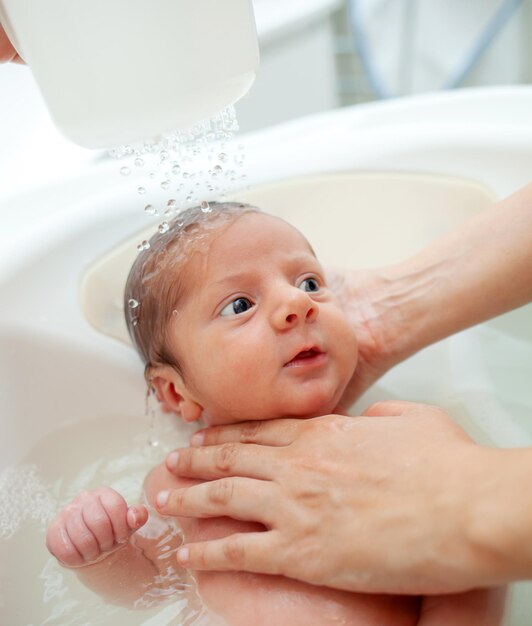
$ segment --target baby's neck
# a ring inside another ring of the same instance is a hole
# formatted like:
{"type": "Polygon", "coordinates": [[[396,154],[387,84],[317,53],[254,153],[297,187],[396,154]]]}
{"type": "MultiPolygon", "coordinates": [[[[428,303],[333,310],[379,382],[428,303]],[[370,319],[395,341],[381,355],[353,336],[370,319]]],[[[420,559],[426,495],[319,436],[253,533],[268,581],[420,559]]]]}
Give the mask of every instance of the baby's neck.
{"type": "MultiPolygon", "coordinates": [[[[269,421],[277,419],[311,419],[324,416],[325,415],[332,414],[344,416],[349,416],[348,411],[339,405],[329,413],[327,412],[312,414],[305,416],[292,416],[284,414],[279,416],[266,418],[263,420],[256,420],[259,421],[269,421]]],[[[218,420],[210,418],[204,414],[198,425],[199,428],[204,428],[219,424],[218,420]]],[[[236,419],[232,422],[222,423],[225,425],[238,424],[248,420],[244,418],[240,419],[236,419]]]]}

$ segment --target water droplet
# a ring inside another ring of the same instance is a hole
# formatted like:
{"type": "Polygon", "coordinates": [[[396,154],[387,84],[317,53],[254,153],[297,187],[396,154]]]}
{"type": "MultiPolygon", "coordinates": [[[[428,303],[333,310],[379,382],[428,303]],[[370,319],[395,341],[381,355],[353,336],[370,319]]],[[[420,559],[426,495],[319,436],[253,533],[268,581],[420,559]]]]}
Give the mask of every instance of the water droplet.
{"type": "Polygon", "coordinates": [[[160,157],[160,162],[164,162],[165,161],[169,158],[169,154],[168,151],[162,149],[159,155],[160,157]]]}
{"type": "Polygon", "coordinates": [[[190,178],[191,176],[192,175],[187,172],[183,172],[183,178],[186,179],[190,178]]]}
{"type": "Polygon", "coordinates": [[[201,211],[204,213],[210,213],[212,210],[208,201],[202,201],[200,207],[201,205],[201,211]]]}
{"type": "Polygon", "coordinates": [[[227,154],[222,152],[218,155],[218,159],[219,161],[224,163],[228,161],[228,156],[227,154]]]}
{"type": "Polygon", "coordinates": [[[140,167],[144,166],[145,163],[143,159],[141,158],[137,158],[134,160],[134,164],[136,167],[140,167]]]}
{"type": "Polygon", "coordinates": [[[154,206],[150,204],[149,204],[145,206],[144,210],[146,214],[151,215],[155,215],[157,212],[154,206]]]}
{"type": "Polygon", "coordinates": [[[192,195],[187,195],[186,197],[186,201],[189,202],[192,200],[192,195]]]}
{"type": "Polygon", "coordinates": [[[170,181],[168,180],[163,180],[160,185],[163,190],[167,190],[168,189],[170,185],[170,181]]]}
{"type": "Polygon", "coordinates": [[[120,170],[120,174],[123,176],[129,176],[131,172],[130,168],[126,166],[123,166],[120,170]]]}
{"type": "Polygon", "coordinates": [[[163,234],[168,232],[169,230],[169,225],[167,222],[163,222],[159,225],[158,229],[159,233],[163,234]]]}
{"type": "Polygon", "coordinates": [[[140,244],[137,245],[137,250],[140,251],[147,250],[150,248],[150,244],[147,240],[143,240],[140,244]]]}
{"type": "Polygon", "coordinates": [[[132,323],[132,324],[135,328],[138,324],[138,320],[139,322],[138,318],[133,318],[132,323]]]}
{"type": "Polygon", "coordinates": [[[210,173],[212,178],[218,178],[218,177],[223,171],[222,167],[219,165],[215,165],[212,169],[210,173]]]}
{"type": "Polygon", "coordinates": [[[149,174],[149,178],[154,179],[156,177],[156,173],[154,172],[150,172],[149,174]]]}
{"type": "Polygon", "coordinates": [[[137,191],[139,195],[142,195],[146,193],[146,189],[145,188],[141,186],[142,187],[138,187],[137,191]]]}
{"type": "Polygon", "coordinates": [[[181,169],[179,165],[177,163],[173,165],[172,170],[172,174],[174,175],[178,175],[181,173],[181,169]]]}
{"type": "Polygon", "coordinates": [[[139,302],[136,300],[132,298],[128,300],[128,304],[129,308],[134,309],[135,309],[139,306],[139,302]]]}
{"type": "Polygon", "coordinates": [[[175,199],[170,199],[169,201],[168,199],[167,206],[171,208],[177,207],[176,206],[177,203],[175,199]]]}

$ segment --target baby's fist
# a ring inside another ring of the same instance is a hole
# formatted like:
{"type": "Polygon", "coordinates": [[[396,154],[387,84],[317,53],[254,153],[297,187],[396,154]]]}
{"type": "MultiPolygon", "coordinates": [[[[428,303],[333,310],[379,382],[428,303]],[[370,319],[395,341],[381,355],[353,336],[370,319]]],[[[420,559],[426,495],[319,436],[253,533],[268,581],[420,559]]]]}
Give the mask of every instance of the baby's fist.
{"type": "Polygon", "coordinates": [[[129,507],[123,497],[111,488],[104,487],[95,490],[81,493],[69,504],[61,510],[48,529],[46,543],[48,550],[64,565],[70,567],[78,567],[94,563],[127,542],[131,534],[146,523],[148,516],[146,508],[141,505],[129,507]]]}

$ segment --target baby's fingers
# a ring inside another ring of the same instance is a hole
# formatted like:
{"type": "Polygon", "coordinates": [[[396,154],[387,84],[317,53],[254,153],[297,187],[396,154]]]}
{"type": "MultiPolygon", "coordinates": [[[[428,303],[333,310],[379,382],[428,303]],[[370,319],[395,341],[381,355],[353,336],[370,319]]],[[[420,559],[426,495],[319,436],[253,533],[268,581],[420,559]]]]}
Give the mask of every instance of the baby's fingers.
{"type": "Polygon", "coordinates": [[[85,564],[84,558],[75,546],[69,536],[62,518],[57,518],[50,527],[47,533],[46,546],[50,553],[63,564],[69,567],[78,567],[85,564]]]}
{"type": "Polygon", "coordinates": [[[85,565],[95,560],[102,554],[97,540],[83,518],[83,508],[73,508],[69,515],[65,518],[65,528],[70,540],[78,552],[82,557],[85,565]]]}
{"type": "Polygon", "coordinates": [[[71,567],[78,567],[96,562],[125,543],[133,532],[146,523],[148,516],[146,507],[139,505],[129,507],[122,496],[111,488],[102,488],[94,491],[84,492],[77,496],[74,501],[62,510],[49,529],[46,542],[49,550],[62,564],[71,567]]]}
{"type": "Polygon", "coordinates": [[[142,505],[138,505],[128,508],[127,504],[122,496],[112,489],[108,488],[103,488],[98,490],[98,500],[103,510],[108,517],[114,541],[119,544],[125,543],[133,532],[142,526],[147,520],[148,516],[146,508],[142,505]]]}
{"type": "Polygon", "coordinates": [[[148,511],[144,505],[136,505],[129,508],[127,514],[127,520],[128,526],[133,533],[135,531],[146,523],[148,519],[148,511]]]}

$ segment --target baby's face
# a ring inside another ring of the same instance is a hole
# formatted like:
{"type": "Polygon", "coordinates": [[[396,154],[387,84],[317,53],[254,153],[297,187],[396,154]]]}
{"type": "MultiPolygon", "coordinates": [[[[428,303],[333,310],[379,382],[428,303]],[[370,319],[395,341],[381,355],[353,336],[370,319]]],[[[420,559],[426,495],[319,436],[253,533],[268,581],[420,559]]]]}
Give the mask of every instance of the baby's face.
{"type": "Polygon", "coordinates": [[[216,233],[208,235],[206,251],[192,254],[185,268],[185,296],[179,309],[172,317],[169,332],[170,345],[183,368],[185,386],[192,399],[203,407],[204,420],[210,425],[283,417],[311,417],[333,412],[355,368],[357,357],[356,338],[338,302],[326,285],[322,269],[304,237],[292,226],[271,216],[247,212],[216,233]]]}

